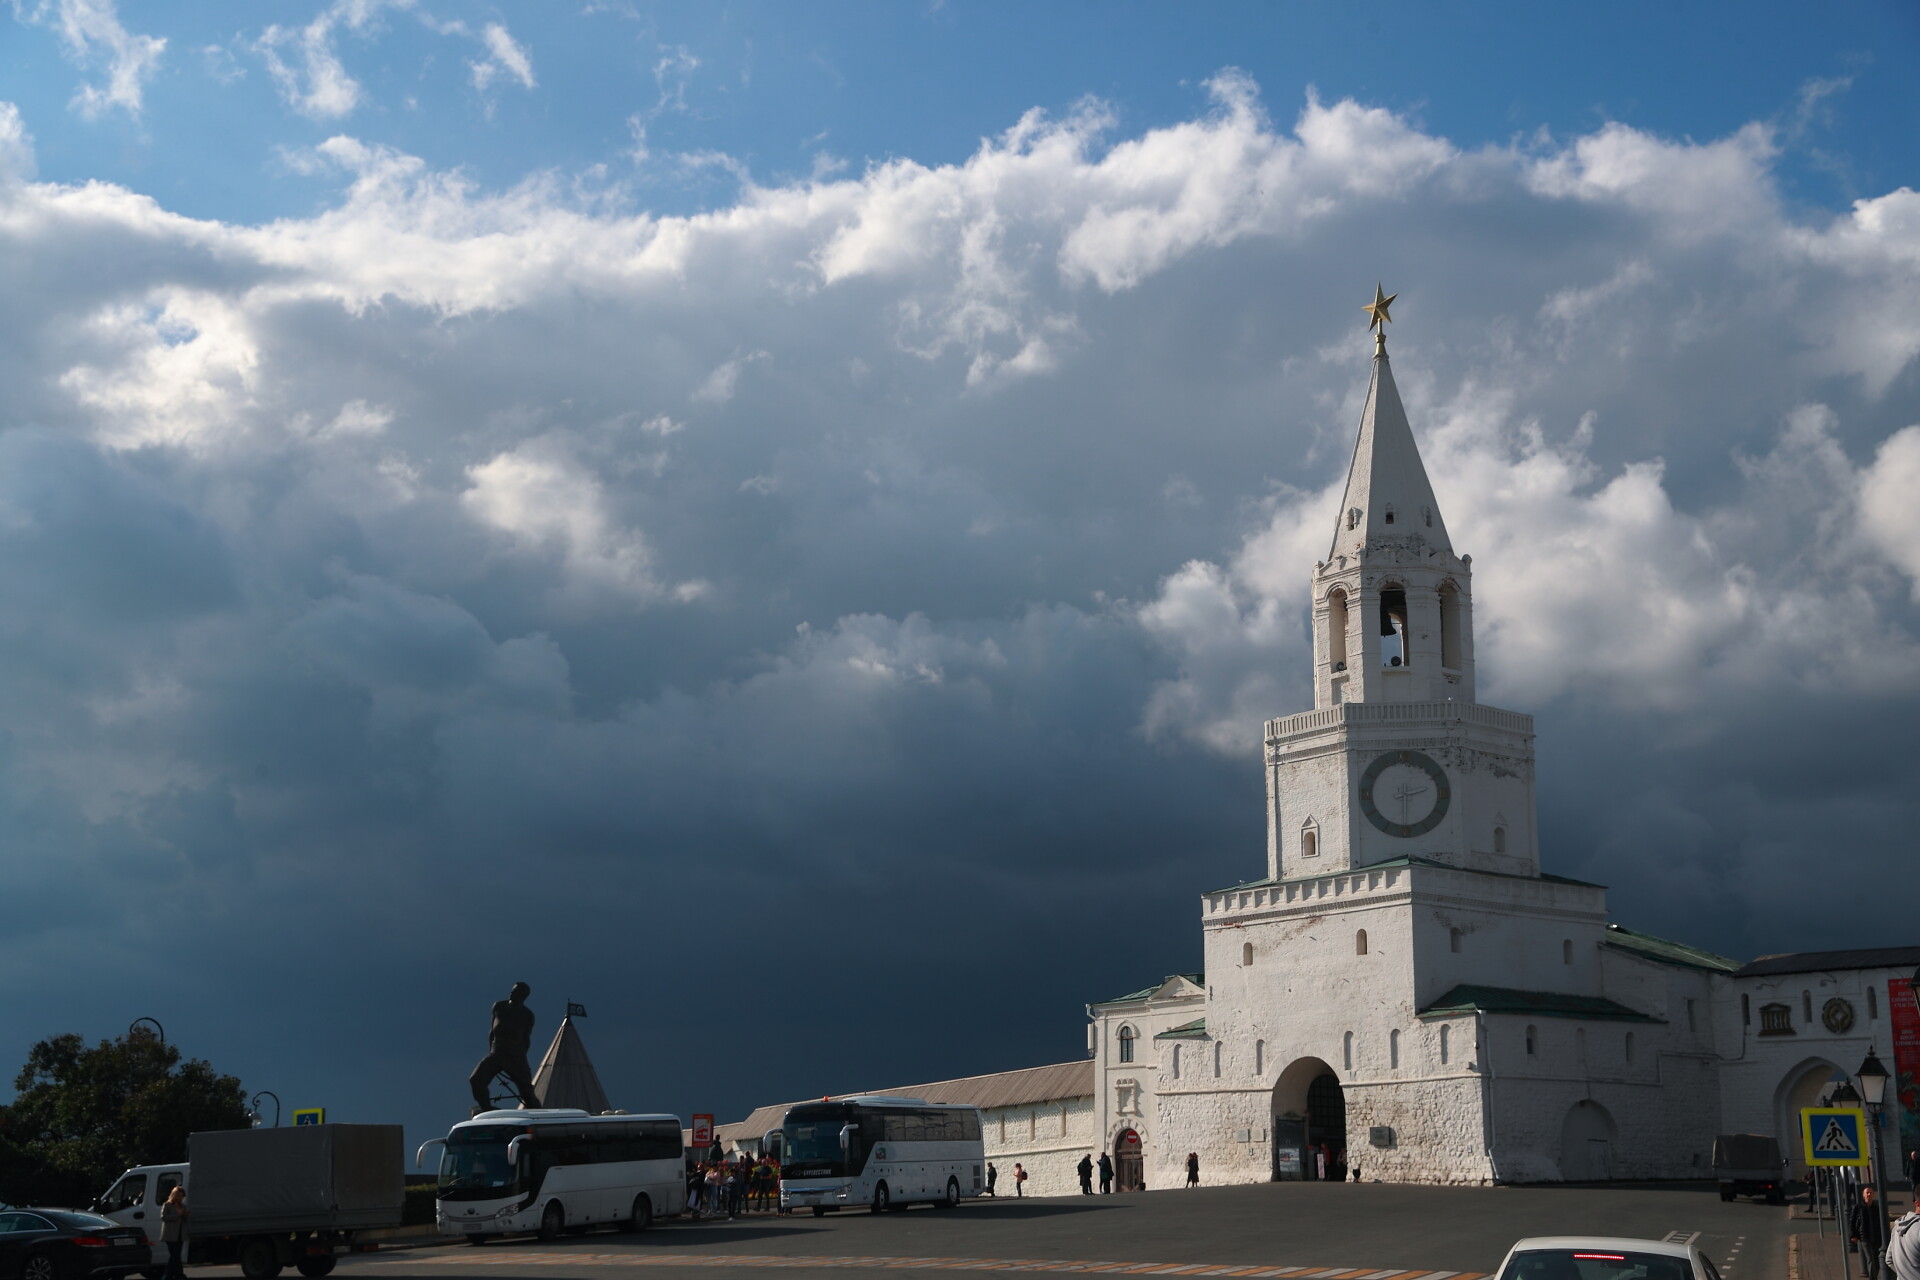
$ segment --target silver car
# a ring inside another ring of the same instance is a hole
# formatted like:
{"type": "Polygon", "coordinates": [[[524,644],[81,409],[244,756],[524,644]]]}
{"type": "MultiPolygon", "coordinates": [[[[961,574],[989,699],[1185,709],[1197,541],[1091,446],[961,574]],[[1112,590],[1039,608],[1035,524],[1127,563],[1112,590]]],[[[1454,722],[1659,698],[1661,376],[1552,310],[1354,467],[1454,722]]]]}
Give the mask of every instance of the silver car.
{"type": "Polygon", "coordinates": [[[1697,1245],[1627,1238],[1564,1236],[1520,1239],[1510,1250],[1497,1273],[1497,1280],[1721,1280],[1719,1271],[1697,1245]]]}

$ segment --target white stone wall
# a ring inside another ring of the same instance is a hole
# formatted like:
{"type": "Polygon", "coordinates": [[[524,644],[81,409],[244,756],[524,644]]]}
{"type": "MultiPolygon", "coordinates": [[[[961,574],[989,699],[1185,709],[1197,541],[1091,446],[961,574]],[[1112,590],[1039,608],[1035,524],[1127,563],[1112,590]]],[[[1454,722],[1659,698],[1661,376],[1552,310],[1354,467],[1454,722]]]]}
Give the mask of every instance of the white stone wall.
{"type": "Polygon", "coordinates": [[[998,1169],[997,1195],[1011,1198],[1015,1195],[1014,1165],[1022,1163],[1029,1175],[1024,1194],[1031,1196],[1079,1194],[1076,1166],[1083,1155],[1092,1154],[1097,1162],[1099,1137],[1094,1099],[1088,1096],[982,1110],[986,1157],[998,1169]]]}
{"type": "MultiPolygon", "coordinates": [[[[1205,1015],[1208,1006],[1204,990],[1177,976],[1168,979],[1152,997],[1143,1000],[1089,1005],[1091,1039],[1096,1064],[1095,1135],[1091,1140],[1096,1160],[1101,1149],[1113,1154],[1118,1136],[1129,1127],[1139,1134],[1148,1169],[1156,1157],[1160,1120],[1155,1101],[1166,1044],[1153,1037],[1205,1015]],[[1124,1025],[1135,1029],[1135,1062],[1120,1063],[1118,1031],[1124,1025]]],[[[1077,1193],[1077,1178],[1070,1184],[1077,1193]]]]}
{"type": "MultiPolygon", "coordinates": [[[[1890,1073],[1898,1070],[1892,1044],[1888,986],[1890,979],[1911,977],[1911,970],[1873,969],[1720,980],[1715,984],[1714,1000],[1721,1101],[1721,1132],[1749,1132],[1775,1135],[1796,1172],[1803,1171],[1802,1142],[1790,1093],[1809,1073],[1854,1072],[1872,1048],[1890,1073]],[[1770,1003],[1788,1005],[1792,1034],[1762,1036],[1761,1008],[1770,1003]],[[1836,997],[1848,1001],[1855,1019],[1846,1033],[1832,1033],[1821,1020],[1826,1003],[1836,997]],[[1813,1017],[1805,1017],[1810,1002],[1813,1017]]],[[[1903,1154],[1900,1150],[1900,1107],[1890,1082],[1881,1133],[1886,1144],[1886,1173],[1896,1181],[1904,1181],[1903,1154]]]]}

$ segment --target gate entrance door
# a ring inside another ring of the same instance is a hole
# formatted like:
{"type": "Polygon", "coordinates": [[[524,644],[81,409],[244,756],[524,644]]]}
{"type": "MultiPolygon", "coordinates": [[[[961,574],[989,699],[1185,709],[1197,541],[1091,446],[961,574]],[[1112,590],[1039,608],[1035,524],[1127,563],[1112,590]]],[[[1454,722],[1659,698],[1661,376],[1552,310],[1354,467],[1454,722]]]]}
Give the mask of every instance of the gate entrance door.
{"type": "Polygon", "coordinates": [[[1141,1139],[1135,1130],[1129,1129],[1122,1132],[1116,1142],[1115,1155],[1116,1190],[1122,1192],[1144,1190],[1144,1165],[1141,1139]]]}

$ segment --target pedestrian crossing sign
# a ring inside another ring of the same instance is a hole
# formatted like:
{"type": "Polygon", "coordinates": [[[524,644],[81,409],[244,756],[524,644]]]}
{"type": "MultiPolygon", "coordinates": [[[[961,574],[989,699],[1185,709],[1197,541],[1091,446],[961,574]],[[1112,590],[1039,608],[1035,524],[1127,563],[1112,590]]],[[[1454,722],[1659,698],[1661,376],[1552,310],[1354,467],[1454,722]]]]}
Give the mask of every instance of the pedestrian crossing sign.
{"type": "Polygon", "coordinates": [[[1867,1126],[1864,1112],[1857,1108],[1808,1108],[1801,1111],[1807,1165],[1814,1167],[1867,1166],[1870,1161],[1867,1145],[1867,1126]]]}

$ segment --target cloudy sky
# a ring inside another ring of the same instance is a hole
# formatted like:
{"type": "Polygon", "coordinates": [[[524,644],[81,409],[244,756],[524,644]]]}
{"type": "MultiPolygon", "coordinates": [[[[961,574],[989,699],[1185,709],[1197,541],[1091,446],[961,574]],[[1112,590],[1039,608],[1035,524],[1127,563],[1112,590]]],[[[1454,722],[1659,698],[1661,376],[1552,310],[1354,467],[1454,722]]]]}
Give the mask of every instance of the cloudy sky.
{"type": "Polygon", "coordinates": [[[203,3],[12,0],[0,19],[0,1067],[50,1033],[116,1034],[142,1015],[255,1090],[427,1135],[461,1116],[490,1001],[528,979],[545,1040],[570,996],[616,1105],[738,1116],[754,1103],[1064,1060],[1084,1052],[1082,1005],[1198,965],[1198,893],[1264,873],[1260,722],[1309,705],[1306,579],[1329,534],[1371,354],[1360,307],[1379,280],[1395,292],[1394,366],[1457,547],[1474,555],[1482,697],[1537,716],[1546,869],[1609,884],[1618,921],[1734,954],[1919,941],[1899,882],[1920,820],[1920,220],[1916,11],[1908,4],[1634,7],[1576,19],[1563,6],[830,4],[203,3]]]}

